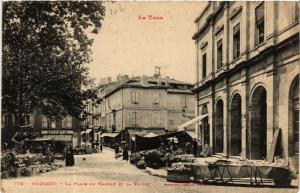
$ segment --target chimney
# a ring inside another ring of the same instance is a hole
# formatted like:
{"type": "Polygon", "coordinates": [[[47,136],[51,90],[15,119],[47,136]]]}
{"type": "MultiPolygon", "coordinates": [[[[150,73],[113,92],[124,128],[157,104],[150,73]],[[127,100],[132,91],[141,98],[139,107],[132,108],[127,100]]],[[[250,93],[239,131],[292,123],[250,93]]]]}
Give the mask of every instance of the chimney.
{"type": "Polygon", "coordinates": [[[170,80],[170,77],[168,76],[165,77],[166,81],[166,86],[170,86],[170,82],[169,84],[170,80]]]}
{"type": "Polygon", "coordinates": [[[147,86],[147,78],[144,74],[141,78],[141,85],[145,86],[146,84],[147,86]]]}
{"type": "Polygon", "coordinates": [[[160,75],[160,71],[161,67],[159,66],[155,66],[155,70],[154,77],[156,78],[160,77],[161,73],[160,75]]]}

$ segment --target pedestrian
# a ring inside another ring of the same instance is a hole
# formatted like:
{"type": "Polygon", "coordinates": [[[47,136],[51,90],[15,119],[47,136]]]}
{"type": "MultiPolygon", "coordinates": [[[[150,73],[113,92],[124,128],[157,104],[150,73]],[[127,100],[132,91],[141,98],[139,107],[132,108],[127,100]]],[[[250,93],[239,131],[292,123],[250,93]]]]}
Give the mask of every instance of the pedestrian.
{"type": "Polygon", "coordinates": [[[65,151],[65,165],[68,166],[73,166],[75,165],[74,158],[74,153],[72,147],[69,145],[68,145],[65,151]]]}
{"type": "Polygon", "coordinates": [[[128,160],[128,147],[126,143],[124,150],[123,151],[123,160],[129,161],[128,160]]]}
{"type": "Polygon", "coordinates": [[[100,142],[96,141],[96,149],[98,153],[99,151],[99,143],[100,142]]]}
{"type": "Polygon", "coordinates": [[[45,155],[47,159],[47,161],[49,164],[53,163],[54,159],[53,161],[52,156],[51,146],[52,145],[48,144],[45,151],[45,155]]]}
{"type": "Polygon", "coordinates": [[[103,146],[101,141],[100,143],[100,150],[102,153],[103,150],[103,146]]]}
{"type": "Polygon", "coordinates": [[[119,152],[119,146],[117,142],[115,145],[115,158],[117,159],[119,152]]]}
{"type": "Polygon", "coordinates": [[[185,152],[186,154],[190,154],[191,152],[191,143],[189,142],[187,142],[185,148],[185,152]]]}
{"type": "Polygon", "coordinates": [[[197,155],[198,144],[195,138],[193,141],[193,153],[196,158],[197,155]]]}

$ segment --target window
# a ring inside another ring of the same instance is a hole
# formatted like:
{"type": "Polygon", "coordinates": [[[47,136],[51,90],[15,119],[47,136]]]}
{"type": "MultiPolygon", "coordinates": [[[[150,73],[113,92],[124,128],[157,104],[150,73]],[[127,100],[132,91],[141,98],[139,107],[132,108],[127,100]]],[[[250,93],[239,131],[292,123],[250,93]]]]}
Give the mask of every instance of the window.
{"type": "Polygon", "coordinates": [[[30,116],[31,115],[28,114],[24,115],[23,122],[24,120],[24,126],[30,125],[30,116]]]}
{"type": "Polygon", "coordinates": [[[183,97],[185,98],[182,98],[182,108],[187,108],[187,97],[183,97]]]}
{"type": "Polygon", "coordinates": [[[239,57],[240,55],[240,27],[238,23],[233,29],[233,59],[235,59],[239,57]]]}
{"type": "Polygon", "coordinates": [[[256,41],[257,39],[257,44],[261,44],[264,40],[264,3],[261,3],[258,7],[257,6],[255,10],[256,24],[256,32],[257,36],[256,41]]]}
{"type": "Polygon", "coordinates": [[[157,93],[153,93],[153,97],[152,95],[153,99],[153,104],[159,104],[159,93],[155,92],[157,93]]]}
{"type": "Polygon", "coordinates": [[[299,80],[296,80],[296,82],[293,87],[292,96],[292,116],[293,122],[292,120],[293,128],[293,152],[294,154],[299,153],[299,80]]]}
{"type": "Polygon", "coordinates": [[[56,128],[56,122],[57,121],[53,120],[51,122],[51,128],[54,129],[56,128]]]}
{"type": "Polygon", "coordinates": [[[132,103],[137,104],[139,103],[139,95],[138,91],[135,91],[131,92],[131,99],[132,103]]]}
{"type": "Polygon", "coordinates": [[[139,120],[139,113],[137,112],[132,112],[132,125],[134,126],[138,126],[139,120]]]}
{"type": "Polygon", "coordinates": [[[8,128],[12,126],[13,126],[13,118],[11,114],[5,114],[3,115],[2,113],[2,128],[8,128]]]}
{"type": "Polygon", "coordinates": [[[206,75],[207,71],[206,73],[207,66],[206,62],[207,64],[206,59],[207,61],[206,56],[206,55],[205,53],[202,57],[202,78],[205,78],[207,74],[206,75]]]}
{"type": "Polygon", "coordinates": [[[222,39],[218,41],[217,44],[217,69],[221,68],[223,65],[222,59],[223,55],[223,52],[222,39]]]}
{"type": "Polygon", "coordinates": [[[158,112],[153,112],[152,115],[152,122],[153,126],[159,126],[160,124],[160,113],[158,112]]]}
{"type": "Polygon", "coordinates": [[[62,123],[62,128],[72,128],[72,117],[69,115],[67,115],[67,116],[63,118],[62,123]]]}
{"type": "Polygon", "coordinates": [[[48,117],[44,115],[42,115],[42,128],[48,128],[48,117]]]}

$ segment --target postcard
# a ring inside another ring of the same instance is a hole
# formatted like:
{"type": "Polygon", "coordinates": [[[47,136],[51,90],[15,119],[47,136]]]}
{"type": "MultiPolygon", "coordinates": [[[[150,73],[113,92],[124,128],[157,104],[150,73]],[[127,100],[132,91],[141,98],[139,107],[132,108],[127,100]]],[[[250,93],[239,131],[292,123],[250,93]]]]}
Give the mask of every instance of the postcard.
{"type": "Polygon", "coordinates": [[[144,192],[149,193],[230,192],[287,192],[298,192],[299,161],[299,3],[295,1],[110,1],[4,1],[2,5],[1,110],[1,193],[27,192],[34,193],[91,193],[144,192]]]}

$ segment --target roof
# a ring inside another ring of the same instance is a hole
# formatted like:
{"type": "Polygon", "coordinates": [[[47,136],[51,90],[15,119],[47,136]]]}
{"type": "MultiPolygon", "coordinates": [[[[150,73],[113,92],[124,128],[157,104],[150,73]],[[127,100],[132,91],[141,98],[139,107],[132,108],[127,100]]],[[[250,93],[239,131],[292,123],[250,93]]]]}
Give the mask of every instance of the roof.
{"type": "Polygon", "coordinates": [[[102,138],[105,137],[112,137],[113,138],[117,136],[118,135],[120,134],[118,133],[103,133],[103,135],[102,133],[100,137],[102,138]]]}
{"type": "Polygon", "coordinates": [[[194,21],[194,23],[197,23],[202,17],[207,10],[211,5],[211,2],[208,2],[208,3],[200,14],[194,21]]]}
{"type": "Polygon", "coordinates": [[[114,84],[114,86],[109,89],[106,89],[105,94],[105,96],[108,96],[113,93],[122,88],[143,88],[162,89],[172,89],[176,90],[177,88],[173,88],[173,86],[177,85],[178,86],[186,86],[191,87],[191,89],[187,88],[179,88],[177,89],[180,90],[186,90],[191,91],[193,84],[173,79],[169,78],[151,77],[144,76],[142,77],[135,77],[131,78],[124,82],[121,82],[114,84]]]}
{"type": "Polygon", "coordinates": [[[141,129],[143,130],[129,129],[127,130],[130,136],[138,135],[141,136],[145,136],[150,133],[153,133],[155,135],[162,135],[166,134],[166,133],[165,129],[161,128],[157,129],[141,129]]]}
{"type": "Polygon", "coordinates": [[[168,94],[169,93],[182,94],[192,94],[194,93],[190,90],[184,89],[186,90],[180,89],[167,89],[168,94]]]}
{"type": "Polygon", "coordinates": [[[143,137],[154,137],[158,136],[158,135],[152,132],[151,132],[147,134],[143,137]]]}

